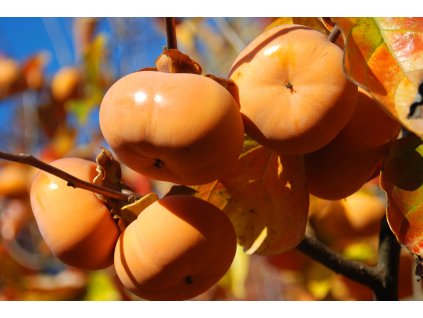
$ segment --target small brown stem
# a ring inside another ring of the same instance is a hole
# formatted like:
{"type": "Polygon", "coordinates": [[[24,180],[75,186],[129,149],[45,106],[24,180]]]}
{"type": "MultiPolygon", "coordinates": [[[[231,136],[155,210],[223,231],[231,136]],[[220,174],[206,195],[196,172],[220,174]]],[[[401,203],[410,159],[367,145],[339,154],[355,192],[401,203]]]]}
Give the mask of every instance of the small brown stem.
{"type": "Polygon", "coordinates": [[[335,43],[337,40],[340,34],[340,28],[336,25],[335,25],[330,33],[328,37],[328,39],[330,42],[335,43]]]}
{"type": "Polygon", "coordinates": [[[177,42],[175,26],[175,18],[171,17],[166,17],[165,19],[164,17],[166,32],[167,46],[166,44],[167,49],[177,49],[177,42]]]}
{"type": "Polygon", "coordinates": [[[27,165],[32,166],[56,176],[68,182],[68,185],[77,188],[88,190],[95,193],[100,194],[113,199],[124,201],[128,201],[133,199],[133,194],[123,193],[116,191],[100,186],[94,184],[80,179],[53,166],[41,161],[33,156],[29,154],[23,153],[17,155],[13,154],[7,153],[0,151],[0,158],[3,159],[27,165]]]}

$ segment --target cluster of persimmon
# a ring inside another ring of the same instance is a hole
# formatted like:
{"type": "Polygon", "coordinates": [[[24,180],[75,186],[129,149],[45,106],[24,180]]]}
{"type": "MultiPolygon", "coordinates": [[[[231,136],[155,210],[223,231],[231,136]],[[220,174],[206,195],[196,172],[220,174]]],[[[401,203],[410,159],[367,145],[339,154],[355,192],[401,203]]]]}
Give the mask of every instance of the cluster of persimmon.
{"type": "MultiPolygon", "coordinates": [[[[106,93],[100,107],[99,120],[102,134],[120,161],[134,170],[153,179],[185,185],[200,185],[222,178],[235,164],[242,150],[245,134],[272,150],[281,154],[304,156],[309,192],[324,199],[340,199],[354,192],[377,172],[387,143],[398,136],[400,125],[382,111],[370,96],[346,78],[342,64],[343,49],[328,40],[325,34],[302,25],[282,25],[264,32],[249,44],[234,62],[227,79],[219,79],[213,76],[203,76],[199,65],[177,50],[165,50],[156,62],[156,67],[141,70],[122,77],[106,93]]],[[[226,273],[235,255],[236,243],[235,231],[228,217],[211,203],[189,195],[167,195],[148,206],[121,232],[117,226],[106,204],[89,191],[68,187],[65,181],[41,171],[33,183],[31,191],[31,204],[42,235],[53,252],[66,264],[87,269],[99,269],[113,264],[122,283],[135,294],[146,299],[189,299],[208,289],[226,273]]],[[[92,181],[96,175],[96,163],[82,159],[64,158],[51,164],[86,181],[92,181]]]]}

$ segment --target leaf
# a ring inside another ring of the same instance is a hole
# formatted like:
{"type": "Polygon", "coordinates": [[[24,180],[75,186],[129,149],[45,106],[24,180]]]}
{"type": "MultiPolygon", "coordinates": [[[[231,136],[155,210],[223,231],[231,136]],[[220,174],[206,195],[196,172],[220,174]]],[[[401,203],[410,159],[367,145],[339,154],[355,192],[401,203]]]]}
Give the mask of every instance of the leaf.
{"type": "Polygon", "coordinates": [[[99,105],[104,95],[103,91],[99,87],[92,85],[87,85],[86,90],[85,97],[75,99],[71,99],[66,102],[65,106],[67,111],[68,111],[74,115],[80,124],[86,124],[89,117],[90,112],[99,105]]]}
{"type": "Polygon", "coordinates": [[[245,254],[242,250],[242,246],[237,245],[236,253],[233,261],[229,269],[222,279],[217,283],[222,287],[229,291],[238,299],[245,299],[247,295],[247,282],[250,264],[250,256],[245,254]]]}
{"type": "Polygon", "coordinates": [[[232,221],[236,231],[239,244],[243,246],[248,254],[259,254],[268,255],[277,254],[293,248],[303,239],[308,215],[308,193],[305,181],[303,159],[299,156],[281,156],[259,145],[241,155],[235,167],[223,178],[214,182],[196,187],[198,197],[208,201],[224,211],[232,221]]]}
{"type": "Polygon", "coordinates": [[[355,82],[370,92],[375,99],[382,105],[408,129],[418,135],[423,137],[423,120],[421,106],[423,99],[423,18],[333,18],[342,31],[345,37],[345,54],[344,61],[346,74],[355,82]]]}
{"type": "Polygon", "coordinates": [[[381,186],[386,193],[388,198],[387,219],[392,230],[401,244],[406,246],[411,252],[417,255],[423,256],[423,140],[415,136],[411,136],[398,140],[392,144],[386,157],[381,175],[381,186]]]}
{"type": "Polygon", "coordinates": [[[122,180],[121,182],[122,175],[121,168],[119,162],[114,159],[110,151],[102,147],[101,148],[101,152],[97,155],[96,160],[97,165],[96,170],[98,173],[96,177],[94,178],[93,183],[118,191],[122,191],[122,180]]]}
{"type": "Polygon", "coordinates": [[[87,292],[83,300],[96,301],[109,301],[122,300],[118,289],[115,285],[114,281],[106,271],[93,271],[89,273],[89,277],[87,287],[87,292]]]}
{"type": "Polygon", "coordinates": [[[122,207],[121,211],[121,215],[122,217],[127,223],[128,224],[135,220],[140,213],[150,205],[155,202],[159,199],[156,193],[152,192],[145,195],[141,197],[141,198],[134,202],[126,205],[122,207]]]}
{"type": "Polygon", "coordinates": [[[97,85],[101,80],[102,73],[101,72],[103,67],[106,62],[107,46],[106,48],[107,40],[106,35],[100,34],[92,39],[90,43],[86,44],[83,54],[83,64],[85,73],[85,77],[88,83],[91,83],[97,85]]]}

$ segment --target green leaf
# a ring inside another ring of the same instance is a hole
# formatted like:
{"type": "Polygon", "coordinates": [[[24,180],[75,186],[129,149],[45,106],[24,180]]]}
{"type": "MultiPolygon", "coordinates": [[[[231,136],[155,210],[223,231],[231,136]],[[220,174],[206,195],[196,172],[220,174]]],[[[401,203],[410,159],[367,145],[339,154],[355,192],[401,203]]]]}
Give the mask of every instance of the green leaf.
{"type": "Polygon", "coordinates": [[[107,272],[103,271],[92,271],[89,275],[87,287],[87,292],[84,300],[97,301],[110,301],[121,300],[120,294],[114,283],[112,278],[107,272]]]}

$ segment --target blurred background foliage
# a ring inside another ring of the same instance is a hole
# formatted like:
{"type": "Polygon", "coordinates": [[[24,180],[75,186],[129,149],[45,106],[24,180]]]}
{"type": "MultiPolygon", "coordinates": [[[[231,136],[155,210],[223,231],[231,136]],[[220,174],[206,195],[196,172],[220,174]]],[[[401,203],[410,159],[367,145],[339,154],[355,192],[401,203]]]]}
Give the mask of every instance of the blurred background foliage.
{"type": "MultiPolygon", "coordinates": [[[[101,146],[107,147],[101,135],[98,124],[98,109],[103,95],[113,82],[124,75],[142,68],[153,66],[165,43],[163,18],[0,18],[0,150],[14,153],[30,153],[47,162],[66,156],[76,156],[94,160],[101,146]]],[[[0,160],[0,300],[139,300],[123,288],[112,268],[89,272],[67,267],[52,255],[42,239],[32,216],[28,191],[35,169],[0,160]]],[[[372,296],[370,290],[333,273],[295,250],[273,257],[248,256],[240,248],[231,268],[221,281],[196,300],[369,300],[372,296]]],[[[308,229],[328,245],[347,257],[371,264],[376,262],[378,222],[385,209],[385,203],[381,198],[377,181],[371,181],[361,191],[361,197],[335,202],[313,199],[310,208],[310,223],[308,229]],[[355,217],[364,206],[369,207],[367,222],[362,222],[355,217]]],[[[317,28],[322,25],[317,19],[233,18],[177,18],[176,26],[179,49],[201,64],[204,72],[225,77],[234,59],[247,44],[265,29],[275,24],[296,22],[313,25],[317,28]]],[[[400,294],[401,299],[421,298],[421,288],[412,278],[412,257],[405,252],[401,257],[400,294]]],[[[124,181],[141,194],[153,191],[163,194],[170,185],[149,180],[123,166],[124,181]]]]}

